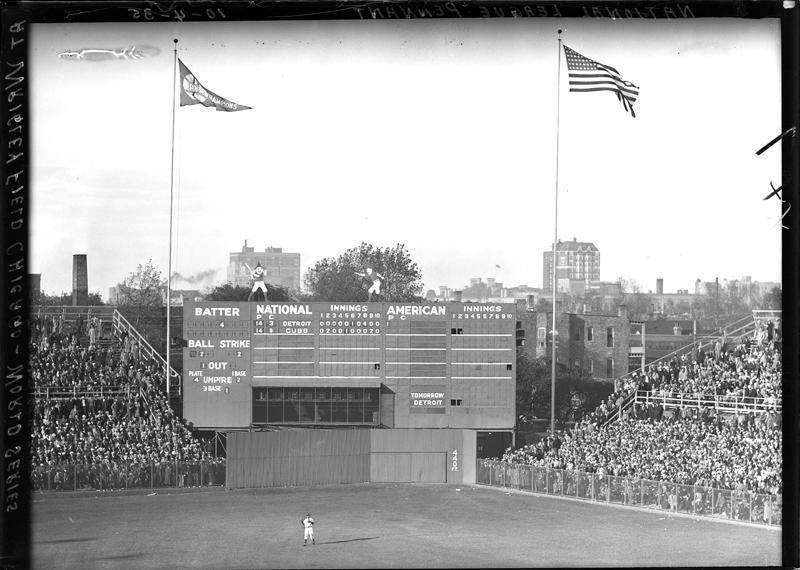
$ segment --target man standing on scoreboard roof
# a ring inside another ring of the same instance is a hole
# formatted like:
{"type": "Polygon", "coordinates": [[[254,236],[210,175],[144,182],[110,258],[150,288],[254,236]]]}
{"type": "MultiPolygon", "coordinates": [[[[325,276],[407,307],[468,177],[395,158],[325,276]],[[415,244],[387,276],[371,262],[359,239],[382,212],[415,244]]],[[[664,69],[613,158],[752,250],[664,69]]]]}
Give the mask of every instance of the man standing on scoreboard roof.
{"type": "Polygon", "coordinates": [[[315,544],[314,532],[313,530],[314,520],[311,516],[309,511],[306,516],[306,517],[301,520],[301,524],[304,528],[304,539],[303,546],[307,546],[307,540],[310,538],[312,541],[312,545],[315,544]]]}
{"type": "Polygon", "coordinates": [[[386,278],[380,274],[372,269],[373,268],[366,268],[366,273],[360,273],[356,272],[356,275],[372,280],[372,285],[369,287],[368,292],[369,293],[368,302],[372,300],[373,292],[376,296],[380,294],[381,284],[381,280],[386,278]]]}
{"type": "Polygon", "coordinates": [[[257,290],[262,290],[264,301],[268,301],[267,294],[267,289],[264,280],[264,270],[259,261],[255,268],[251,268],[246,262],[244,264],[251,273],[251,278],[253,282],[252,290],[248,297],[248,301],[252,301],[253,297],[257,290]]]}

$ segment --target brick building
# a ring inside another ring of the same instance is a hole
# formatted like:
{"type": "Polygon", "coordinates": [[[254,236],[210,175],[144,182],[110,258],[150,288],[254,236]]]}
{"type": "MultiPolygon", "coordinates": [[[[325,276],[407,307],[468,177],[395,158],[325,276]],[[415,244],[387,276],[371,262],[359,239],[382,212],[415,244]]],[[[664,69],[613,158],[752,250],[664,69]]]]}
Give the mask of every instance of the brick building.
{"type": "MultiPolygon", "coordinates": [[[[627,310],[623,305],[616,314],[584,313],[558,313],[556,321],[557,338],[556,353],[557,363],[589,372],[593,377],[601,379],[612,379],[626,374],[629,369],[628,363],[631,340],[631,323],[628,318],[627,310]]],[[[525,337],[524,352],[529,358],[548,357],[551,353],[551,339],[548,333],[552,326],[552,312],[528,312],[519,314],[518,321],[525,337]]]]}
{"type": "Polygon", "coordinates": [[[248,286],[252,283],[250,278],[251,272],[247,266],[254,268],[259,262],[264,269],[265,282],[292,290],[299,289],[301,285],[300,266],[300,253],[284,252],[280,247],[268,247],[262,252],[256,252],[254,248],[248,246],[246,239],[241,251],[230,253],[227,271],[227,281],[236,286],[248,286]]]}
{"type": "MultiPolygon", "coordinates": [[[[600,281],[600,251],[592,242],[578,242],[576,238],[571,241],[563,242],[559,240],[556,250],[557,256],[556,270],[557,290],[581,295],[589,288],[591,283],[600,281]]],[[[553,253],[551,245],[551,250],[543,252],[543,289],[547,291],[552,290],[553,269],[553,253]]]]}

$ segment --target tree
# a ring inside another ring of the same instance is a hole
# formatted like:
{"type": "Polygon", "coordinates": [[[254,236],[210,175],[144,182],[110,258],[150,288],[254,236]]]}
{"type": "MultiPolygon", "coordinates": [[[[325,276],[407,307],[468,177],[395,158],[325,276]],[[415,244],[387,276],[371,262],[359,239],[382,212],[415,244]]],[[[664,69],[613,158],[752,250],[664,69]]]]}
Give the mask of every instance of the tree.
{"type": "MultiPolygon", "coordinates": [[[[252,289],[246,286],[237,286],[230,283],[227,283],[213,288],[204,295],[204,300],[211,301],[246,301],[252,289]]],[[[270,302],[293,302],[297,300],[284,288],[267,283],[265,284],[268,292],[267,297],[270,302]]]]}
{"type": "Polygon", "coordinates": [[[653,298],[648,294],[642,292],[638,282],[629,278],[619,277],[618,281],[620,285],[622,296],[619,304],[623,304],[627,306],[628,311],[630,318],[643,318],[653,312],[653,298]]]}
{"type": "Polygon", "coordinates": [[[166,287],[166,281],[163,277],[160,270],[150,260],[144,265],[139,265],[118,287],[117,304],[121,306],[138,307],[159,307],[164,305],[162,294],[166,287]]]}
{"type": "Polygon", "coordinates": [[[337,257],[324,258],[316,263],[305,275],[304,282],[309,292],[308,298],[315,301],[362,302],[368,299],[368,283],[357,273],[363,273],[367,267],[371,268],[383,276],[380,296],[377,300],[393,302],[422,302],[420,295],[422,291],[421,272],[405,248],[404,244],[397,244],[393,247],[382,248],[363,242],[358,246],[347,250],[337,257]]]}
{"type": "MultiPolygon", "coordinates": [[[[555,420],[562,426],[567,421],[576,420],[597,407],[613,390],[610,383],[594,380],[583,371],[569,368],[559,363],[556,372],[555,420]]],[[[551,413],[551,359],[543,357],[530,360],[521,349],[517,351],[517,376],[516,409],[518,421],[526,421],[533,417],[549,418],[551,413]]]]}
{"type": "Polygon", "coordinates": [[[779,310],[782,308],[782,287],[774,287],[763,296],[762,304],[764,309],[779,310]]]}
{"type": "MultiPolygon", "coordinates": [[[[37,298],[33,299],[33,305],[52,306],[72,306],[72,293],[63,292],[60,294],[40,292],[37,298]]],[[[87,306],[99,306],[104,305],[104,303],[99,292],[88,293],[87,302],[87,306]]]]}

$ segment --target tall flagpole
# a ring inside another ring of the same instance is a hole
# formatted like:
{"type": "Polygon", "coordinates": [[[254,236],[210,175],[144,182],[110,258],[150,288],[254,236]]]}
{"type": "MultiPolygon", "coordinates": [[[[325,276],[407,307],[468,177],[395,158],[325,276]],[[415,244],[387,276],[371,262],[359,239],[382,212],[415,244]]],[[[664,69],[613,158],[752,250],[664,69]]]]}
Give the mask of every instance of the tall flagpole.
{"type": "Polygon", "coordinates": [[[560,94],[561,50],[562,43],[561,36],[562,30],[558,28],[558,55],[557,105],[556,155],[555,186],[554,231],[552,269],[553,276],[552,281],[552,324],[551,343],[552,347],[551,368],[551,435],[555,437],[555,402],[556,380],[556,323],[557,269],[557,246],[558,224],[558,191],[559,169],[559,144],[560,122],[560,94]]]}
{"type": "Polygon", "coordinates": [[[178,38],[174,38],[174,45],[172,115],[171,163],[170,178],[170,198],[169,221],[169,240],[167,292],[166,305],[167,305],[166,316],[167,320],[166,333],[166,388],[168,401],[170,394],[171,369],[170,362],[171,325],[170,320],[171,313],[170,309],[171,303],[172,243],[173,201],[174,179],[174,159],[175,135],[176,101],[177,51],[178,38]]]}

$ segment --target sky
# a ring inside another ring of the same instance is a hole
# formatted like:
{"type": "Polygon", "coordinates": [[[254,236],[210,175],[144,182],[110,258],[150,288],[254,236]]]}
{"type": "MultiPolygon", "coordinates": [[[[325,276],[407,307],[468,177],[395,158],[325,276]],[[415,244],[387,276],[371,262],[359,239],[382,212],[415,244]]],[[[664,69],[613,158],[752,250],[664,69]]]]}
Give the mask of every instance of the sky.
{"type": "Polygon", "coordinates": [[[780,185],[780,152],[778,146],[757,158],[754,151],[780,133],[780,34],[777,20],[591,20],[507,19],[144,24],[36,24],[31,39],[33,142],[32,272],[41,274],[45,292],[71,291],[72,254],[88,254],[89,289],[102,295],[149,258],[166,274],[168,256],[174,38],[178,38],[178,56],[208,90],[253,109],[225,114],[198,105],[178,108],[175,117],[175,171],[172,270],[186,276],[211,273],[204,286],[225,282],[229,252],[239,251],[245,239],[258,251],[270,245],[301,254],[302,271],[363,241],[385,247],[404,242],[422,271],[425,288],[464,287],[471,277],[493,277],[509,285],[542,286],[542,252],[552,247],[558,148],[558,238],[594,242],[601,252],[601,280],[631,279],[654,291],[656,278],[665,278],[665,292],[692,287],[695,279],[752,277],[762,281],[780,281],[780,209],[776,200],[763,201],[771,182],[780,185]],[[558,55],[557,28],[565,44],[585,56],[614,67],[641,91],[633,119],[611,93],[569,93],[565,57],[558,55]],[[147,57],[98,61],[66,59],[58,53],[88,49],[117,49],[136,45],[147,57]]]}

